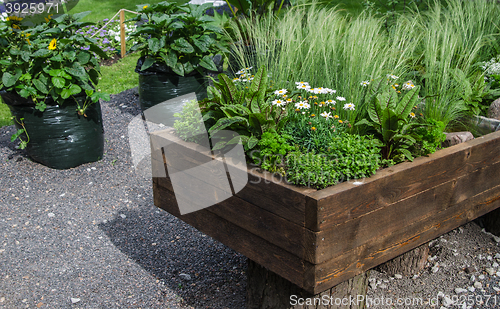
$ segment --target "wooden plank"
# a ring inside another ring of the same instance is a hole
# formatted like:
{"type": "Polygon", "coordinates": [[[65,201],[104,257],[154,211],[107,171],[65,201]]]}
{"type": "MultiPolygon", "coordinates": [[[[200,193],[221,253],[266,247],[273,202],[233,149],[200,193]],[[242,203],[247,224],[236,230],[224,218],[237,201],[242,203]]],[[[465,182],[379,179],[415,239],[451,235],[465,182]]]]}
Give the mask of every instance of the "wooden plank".
{"type": "MultiPolygon", "coordinates": [[[[316,191],[315,189],[299,187],[292,185],[283,183],[282,179],[270,173],[257,171],[254,167],[251,166],[244,171],[248,174],[248,183],[242,190],[236,193],[237,196],[246,201],[295,223],[304,226],[305,222],[305,196],[316,191]]],[[[188,143],[183,141],[173,134],[171,130],[166,130],[153,133],[160,137],[166,139],[170,144],[164,148],[165,155],[164,159],[171,173],[187,170],[200,166],[208,162],[209,152],[206,148],[192,143],[188,143]]],[[[212,173],[208,167],[205,173],[191,175],[201,180],[211,179],[206,174],[212,173]]],[[[172,188],[172,183],[162,182],[167,188],[172,188]]],[[[221,182],[206,182],[207,184],[215,186],[221,182]]],[[[234,168],[240,169],[240,166],[230,165],[234,168]]]]}
{"type": "MultiPolygon", "coordinates": [[[[205,209],[184,215],[180,215],[174,194],[170,191],[164,188],[158,186],[154,183],[153,189],[154,197],[154,204],[187,223],[231,248],[244,255],[302,288],[303,288],[304,269],[305,265],[309,264],[296,256],[276,246],[248,231],[224,219],[205,209]]],[[[308,269],[313,270],[309,266],[308,269]]]]}
{"type": "MultiPolygon", "coordinates": [[[[299,225],[285,219],[268,211],[245,201],[236,196],[232,197],[206,209],[207,210],[244,229],[295,255],[300,258],[312,262],[315,255],[315,251],[317,240],[317,233],[307,230],[303,225],[299,225]]],[[[173,193],[174,191],[168,178],[155,178],[154,182],[160,187],[168,190],[173,193]]]]}
{"type": "Polygon", "coordinates": [[[435,220],[434,215],[467,199],[491,188],[500,185],[500,162],[482,168],[459,178],[450,181],[414,195],[408,198],[344,223],[331,227],[326,230],[319,232],[317,255],[313,262],[319,264],[338,255],[398,230],[415,222],[425,220],[431,222],[435,220]]]}
{"type": "Polygon", "coordinates": [[[249,203],[235,196],[211,207],[207,208],[207,210],[232,223],[256,235],[281,248],[311,263],[314,262],[313,258],[315,254],[317,239],[318,235],[302,226],[289,221],[266,210],[249,203]]]}
{"type": "Polygon", "coordinates": [[[306,266],[315,268],[315,278],[304,283],[306,287],[315,284],[314,293],[325,290],[335,285],[417,247],[474,219],[500,207],[500,185],[490,189],[433,215],[433,220],[423,220],[408,226],[402,225],[400,230],[376,239],[321,264],[306,266]]]}
{"type": "Polygon", "coordinates": [[[500,132],[496,132],[477,139],[441,150],[427,157],[416,158],[413,162],[407,162],[379,171],[373,176],[363,180],[364,184],[356,187],[352,181],[331,187],[309,194],[306,204],[306,227],[314,231],[319,231],[331,226],[339,224],[399,201],[453,179],[457,178],[480,168],[500,161],[500,156],[498,152],[500,148],[500,132]]]}

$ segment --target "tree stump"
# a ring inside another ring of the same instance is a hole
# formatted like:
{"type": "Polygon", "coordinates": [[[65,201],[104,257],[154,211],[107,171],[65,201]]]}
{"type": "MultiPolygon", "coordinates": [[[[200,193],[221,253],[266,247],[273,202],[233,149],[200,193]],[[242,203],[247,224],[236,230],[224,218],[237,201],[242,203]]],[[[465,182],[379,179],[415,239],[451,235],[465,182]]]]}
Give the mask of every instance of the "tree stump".
{"type": "Polygon", "coordinates": [[[405,276],[415,274],[419,272],[425,268],[429,254],[429,243],[426,243],[393,259],[385,263],[378,266],[377,269],[378,270],[385,273],[390,276],[394,276],[395,274],[399,274],[405,276]]]}
{"type": "Polygon", "coordinates": [[[261,266],[248,258],[247,279],[247,309],[328,309],[332,308],[353,309],[360,309],[365,308],[364,298],[365,300],[368,284],[368,273],[363,273],[328,290],[318,294],[313,295],[303,290],[294,284],[261,266]],[[363,301],[356,301],[359,296],[363,296],[363,301]]]}

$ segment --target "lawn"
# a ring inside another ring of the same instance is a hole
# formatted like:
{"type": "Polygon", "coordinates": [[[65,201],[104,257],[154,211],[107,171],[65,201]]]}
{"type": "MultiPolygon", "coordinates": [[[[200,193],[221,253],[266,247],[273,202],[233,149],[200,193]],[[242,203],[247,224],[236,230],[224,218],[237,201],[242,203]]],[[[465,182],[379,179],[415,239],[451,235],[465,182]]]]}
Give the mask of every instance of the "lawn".
{"type": "MultiPolygon", "coordinates": [[[[70,11],[71,14],[90,10],[92,13],[85,17],[84,21],[88,21],[97,22],[102,20],[106,18],[111,19],[121,8],[127,9],[133,11],[137,11],[137,5],[155,4],[164,1],[162,0],[133,0],[113,1],[91,0],[80,0],[76,6],[72,9],[70,11]]],[[[183,3],[188,2],[188,0],[173,0],[169,2],[183,3]]],[[[134,14],[126,12],[125,17],[130,18],[134,16],[134,14]]]]}

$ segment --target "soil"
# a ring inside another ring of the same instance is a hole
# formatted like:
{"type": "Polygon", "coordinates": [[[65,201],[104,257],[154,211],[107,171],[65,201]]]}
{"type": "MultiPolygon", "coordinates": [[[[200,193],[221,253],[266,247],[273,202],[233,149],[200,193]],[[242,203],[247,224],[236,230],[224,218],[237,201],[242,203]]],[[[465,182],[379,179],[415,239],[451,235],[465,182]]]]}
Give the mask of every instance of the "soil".
{"type": "Polygon", "coordinates": [[[103,59],[100,64],[102,66],[110,66],[118,62],[121,58],[121,56],[117,54],[114,55],[107,59],[103,59]]]}

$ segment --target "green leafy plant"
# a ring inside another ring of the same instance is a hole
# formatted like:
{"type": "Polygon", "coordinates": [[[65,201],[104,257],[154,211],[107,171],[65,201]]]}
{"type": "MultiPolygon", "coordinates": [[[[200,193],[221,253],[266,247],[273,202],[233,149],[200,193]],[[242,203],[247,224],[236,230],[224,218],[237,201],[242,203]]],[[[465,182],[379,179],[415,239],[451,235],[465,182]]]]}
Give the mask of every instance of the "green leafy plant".
{"type": "Polygon", "coordinates": [[[298,151],[292,152],[286,156],[286,180],[294,184],[317,188],[321,189],[338,183],[344,181],[372,176],[380,166],[382,162],[380,154],[380,145],[377,139],[367,136],[352,135],[347,133],[341,133],[329,143],[329,148],[323,153],[305,153],[298,151]]]}
{"type": "MultiPolygon", "coordinates": [[[[255,75],[248,88],[242,87],[238,88],[233,81],[228,78],[226,74],[219,74],[218,81],[214,81],[214,87],[208,87],[209,98],[202,107],[203,120],[207,122],[209,128],[208,132],[211,137],[221,130],[227,129],[236,132],[240,135],[242,143],[246,151],[253,149],[257,144],[263,133],[270,130],[274,130],[279,132],[286,122],[285,113],[281,108],[271,103],[271,98],[273,94],[268,87],[268,82],[267,71],[263,65],[255,75]]],[[[228,141],[221,141],[216,144],[214,149],[220,149],[229,144],[233,144],[239,142],[239,137],[228,141]]]]}
{"type": "Polygon", "coordinates": [[[19,149],[25,149],[30,139],[29,135],[26,130],[24,123],[24,118],[20,118],[19,120],[14,117],[13,118],[21,127],[21,129],[18,129],[11,137],[11,142],[13,142],[17,139],[19,138],[20,142],[19,146],[16,147],[19,149]],[[26,137],[26,141],[21,137],[24,133],[26,137]]]}
{"type": "Polygon", "coordinates": [[[382,158],[388,160],[393,160],[396,162],[404,161],[405,158],[412,161],[413,157],[409,149],[417,141],[412,135],[415,128],[422,125],[410,119],[416,116],[411,111],[417,103],[420,86],[414,86],[400,99],[396,90],[391,86],[384,87],[381,93],[377,95],[376,99],[371,102],[368,107],[368,114],[371,121],[363,119],[355,125],[367,125],[375,130],[375,135],[383,143],[382,152],[382,158]]]}
{"type": "Polygon", "coordinates": [[[95,40],[84,37],[82,33],[77,33],[79,29],[92,23],[78,21],[91,12],[85,12],[72,15],[62,15],[55,19],[47,19],[47,22],[32,28],[21,23],[22,18],[12,16],[0,22],[0,66],[2,73],[0,88],[8,92],[16,93],[22,97],[31,99],[38,110],[44,111],[46,107],[46,100],[50,97],[59,105],[69,98],[73,98],[80,104],[76,99],[75,96],[83,93],[86,97],[83,103],[78,106],[78,113],[84,115],[87,107],[101,99],[109,100],[109,96],[94,90],[99,81],[100,67],[94,53],[106,59],[106,54],[97,46],[95,40]],[[86,46],[90,46],[85,50],[86,46]]]}
{"type": "Polygon", "coordinates": [[[219,36],[223,30],[214,23],[214,18],[204,13],[213,4],[207,3],[202,5],[188,4],[181,5],[165,1],[154,5],[138,6],[140,14],[128,21],[141,22],[130,36],[135,37],[138,42],[130,50],[139,51],[144,59],[141,70],[146,70],[155,63],[164,64],[177,74],[183,76],[196,70],[201,73],[205,69],[217,72],[217,67],[212,59],[214,55],[228,52],[226,41],[219,36]]]}
{"type": "Polygon", "coordinates": [[[412,152],[418,156],[422,156],[427,155],[436,151],[440,148],[442,143],[446,138],[446,134],[444,134],[445,126],[443,122],[432,119],[425,119],[426,126],[420,127],[415,130],[416,135],[418,143],[413,146],[412,152]]]}
{"type": "Polygon", "coordinates": [[[176,130],[176,134],[181,138],[186,141],[192,142],[196,142],[200,140],[200,135],[206,132],[205,126],[201,116],[198,101],[194,100],[191,100],[184,105],[181,113],[175,113],[174,116],[181,118],[174,122],[173,126],[176,130]]]}
{"type": "Polygon", "coordinates": [[[264,132],[258,144],[259,150],[252,151],[251,157],[255,163],[265,170],[283,175],[285,174],[285,158],[288,153],[296,149],[287,142],[293,138],[286,134],[278,134],[274,131],[264,132]]]}

